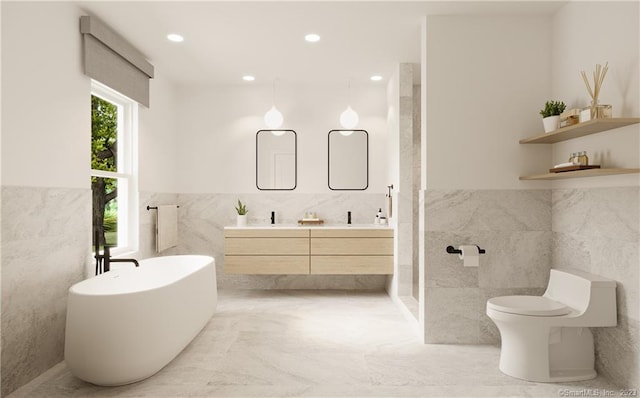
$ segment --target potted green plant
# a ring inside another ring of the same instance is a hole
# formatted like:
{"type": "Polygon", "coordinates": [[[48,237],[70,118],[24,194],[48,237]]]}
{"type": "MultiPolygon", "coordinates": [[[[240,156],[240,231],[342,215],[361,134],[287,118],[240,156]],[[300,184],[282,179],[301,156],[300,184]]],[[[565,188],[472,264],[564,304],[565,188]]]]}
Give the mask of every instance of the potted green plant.
{"type": "Polygon", "coordinates": [[[240,227],[245,227],[247,224],[247,216],[248,210],[245,204],[243,204],[238,198],[238,203],[235,207],[237,214],[237,226],[240,227]]]}
{"type": "Polygon", "coordinates": [[[543,124],[545,132],[547,133],[558,129],[560,120],[560,116],[565,109],[566,109],[566,105],[561,101],[547,101],[544,108],[540,112],[543,118],[543,124]]]}

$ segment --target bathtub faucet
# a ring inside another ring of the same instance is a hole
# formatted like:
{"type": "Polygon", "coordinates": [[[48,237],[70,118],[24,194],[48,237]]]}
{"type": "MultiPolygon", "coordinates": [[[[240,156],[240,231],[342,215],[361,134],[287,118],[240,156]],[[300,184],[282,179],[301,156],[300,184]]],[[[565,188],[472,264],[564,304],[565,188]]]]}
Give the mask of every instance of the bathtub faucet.
{"type": "Polygon", "coordinates": [[[139,262],[135,259],[111,259],[110,256],[110,251],[109,246],[104,245],[105,255],[104,253],[105,261],[105,272],[110,270],[110,263],[119,262],[129,262],[133,263],[136,267],[139,267],[139,262]]]}
{"type": "Polygon", "coordinates": [[[139,262],[135,259],[112,259],[110,255],[110,247],[104,244],[104,254],[102,255],[96,253],[96,259],[98,263],[97,265],[96,274],[110,271],[110,264],[114,262],[129,262],[133,263],[137,267],[139,267],[139,262]]]}

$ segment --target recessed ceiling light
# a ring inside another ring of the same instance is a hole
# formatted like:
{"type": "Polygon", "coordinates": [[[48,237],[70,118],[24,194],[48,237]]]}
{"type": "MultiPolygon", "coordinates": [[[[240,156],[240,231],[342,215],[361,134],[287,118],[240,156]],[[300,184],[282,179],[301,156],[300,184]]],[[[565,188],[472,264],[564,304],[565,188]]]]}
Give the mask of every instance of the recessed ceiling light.
{"type": "Polygon", "coordinates": [[[167,35],[167,39],[173,42],[182,42],[184,41],[184,37],[178,34],[172,33],[167,35]]]}
{"type": "Polygon", "coordinates": [[[320,40],[320,36],[318,34],[312,33],[311,34],[307,34],[304,39],[308,42],[317,42],[320,40]]]}
{"type": "Polygon", "coordinates": [[[255,79],[255,77],[251,75],[246,75],[241,78],[245,81],[254,81],[255,79]]]}
{"type": "Polygon", "coordinates": [[[380,75],[374,75],[370,77],[370,80],[375,81],[380,81],[384,78],[380,75]]]}

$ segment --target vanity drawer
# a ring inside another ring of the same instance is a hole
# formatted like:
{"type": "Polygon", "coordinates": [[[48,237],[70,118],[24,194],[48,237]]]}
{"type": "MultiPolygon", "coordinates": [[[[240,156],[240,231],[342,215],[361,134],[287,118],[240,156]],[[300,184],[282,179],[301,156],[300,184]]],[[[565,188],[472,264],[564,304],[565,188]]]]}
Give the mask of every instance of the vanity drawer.
{"type": "Polygon", "coordinates": [[[319,238],[311,237],[311,255],[361,255],[365,256],[370,255],[393,255],[393,238],[319,238]]]}
{"type": "Polygon", "coordinates": [[[341,274],[393,274],[393,256],[311,256],[311,274],[332,274],[336,275],[341,274]]]}
{"type": "Polygon", "coordinates": [[[269,274],[309,274],[309,256],[224,256],[224,271],[228,274],[260,274],[264,275],[269,274]]]}
{"type": "Polygon", "coordinates": [[[309,237],[299,238],[233,238],[227,237],[225,240],[225,255],[309,255],[309,237]]]}
{"type": "Polygon", "coordinates": [[[369,229],[353,228],[348,228],[332,229],[311,229],[310,234],[311,238],[342,238],[346,237],[377,238],[393,238],[394,230],[387,228],[377,228],[369,229]]]}
{"type": "Polygon", "coordinates": [[[292,237],[309,238],[309,229],[285,228],[235,228],[233,229],[225,229],[225,237],[228,238],[234,237],[239,238],[263,238],[286,237],[292,237]]]}

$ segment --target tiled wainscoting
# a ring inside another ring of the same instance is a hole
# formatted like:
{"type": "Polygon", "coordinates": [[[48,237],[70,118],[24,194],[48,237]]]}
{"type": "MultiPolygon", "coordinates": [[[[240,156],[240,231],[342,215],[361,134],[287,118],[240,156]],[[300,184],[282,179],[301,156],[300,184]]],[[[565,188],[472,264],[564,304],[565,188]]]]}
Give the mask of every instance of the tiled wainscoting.
{"type": "Polygon", "coordinates": [[[7,394],[63,360],[67,292],[70,286],[84,278],[85,265],[88,261],[91,231],[91,189],[78,189],[2,186],[2,396],[7,394]]]}
{"type": "Polygon", "coordinates": [[[596,370],[623,387],[636,388],[640,385],[640,369],[638,365],[640,358],[639,338],[640,332],[640,299],[639,295],[640,261],[639,253],[640,241],[640,187],[622,187],[618,188],[554,189],[552,195],[553,244],[552,259],[554,268],[574,268],[600,275],[617,281],[618,326],[614,328],[593,328],[596,350],[596,370]]]}
{"type": "Polygon", "coordinates": [[[548,281],[551,251],[551,192],[547,190],[429,190],[423,193],[425,215],[425,321],[426,343],[498,344],[499,340],[498,330],[485,313],[485,305],[488,297],[517,294],[542,294],[548,281]],[[486,250],[486,254],[480,255],[480,266],[476,268],[465,268],[458,256],[447,253],[445,249],[448,245],[457,246],[465,244],[476,244],[486,250]]]}

